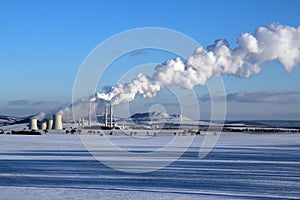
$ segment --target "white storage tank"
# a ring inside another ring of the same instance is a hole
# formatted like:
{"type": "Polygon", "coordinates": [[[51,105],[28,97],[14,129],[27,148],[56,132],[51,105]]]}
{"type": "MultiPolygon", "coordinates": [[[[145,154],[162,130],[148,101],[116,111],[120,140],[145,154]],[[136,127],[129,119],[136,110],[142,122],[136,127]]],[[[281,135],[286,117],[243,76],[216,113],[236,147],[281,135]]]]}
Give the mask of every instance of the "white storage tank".
{"type": "Polygon", "coordinates": [[[37,119],[33,118],[32,118],[30,122],[30,129],[33,130],[37,130],[38,128],[37,123],[37,119]]]}
{"type": "Polygon", "coordinates": [[[53,117],[53,129],[57,130],[61,130],[63,129],[62,122],[62,115],[58,114],[54,114],[53,117]]]}

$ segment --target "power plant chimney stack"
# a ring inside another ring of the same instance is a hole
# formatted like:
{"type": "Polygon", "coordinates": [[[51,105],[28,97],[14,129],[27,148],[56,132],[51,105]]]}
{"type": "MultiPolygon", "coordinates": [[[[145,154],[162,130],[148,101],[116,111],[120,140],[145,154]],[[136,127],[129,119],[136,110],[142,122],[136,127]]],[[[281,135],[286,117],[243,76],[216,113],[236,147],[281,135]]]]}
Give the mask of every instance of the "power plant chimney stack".
{"type": "Polygon", "coordinates": [[[89,105],[88,114],[88,125],[90,128],[91,124],[91,119],[92,115],[91,117],[92,113],[91,114],[92,110],[92,106],[91,101],[89,101],[89,105]]]}
{"type": "Polygon", "coordinates": [[[110,127],[112,128],[113,127],[112,124],[113,123],[112,118],[112,104],[110,102],[110,127]]]}
{"type": "Polygon", "coordinates": [[[107,104],[105,104],[105,127],[108,127],[108,111],[107,104]]]}

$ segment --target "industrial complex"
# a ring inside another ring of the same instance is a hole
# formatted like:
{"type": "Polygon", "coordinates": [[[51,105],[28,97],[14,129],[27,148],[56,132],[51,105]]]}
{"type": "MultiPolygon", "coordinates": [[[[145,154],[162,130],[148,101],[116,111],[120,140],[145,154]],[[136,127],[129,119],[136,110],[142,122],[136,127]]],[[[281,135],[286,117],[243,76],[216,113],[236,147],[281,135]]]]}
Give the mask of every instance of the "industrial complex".
{"type": "Polygon", "coordinates": [[[60,114],[54,114],[53,117],[53,119],[42,120],[39,124],[38,121],[39,120],[35,118],[31,118],[30,123],[30,125],[29,129],[32,130],[38,130],[38,129],[42,130],[51,129],[58,130],[62,130],[63,128],[62,115],[60,114]]]}

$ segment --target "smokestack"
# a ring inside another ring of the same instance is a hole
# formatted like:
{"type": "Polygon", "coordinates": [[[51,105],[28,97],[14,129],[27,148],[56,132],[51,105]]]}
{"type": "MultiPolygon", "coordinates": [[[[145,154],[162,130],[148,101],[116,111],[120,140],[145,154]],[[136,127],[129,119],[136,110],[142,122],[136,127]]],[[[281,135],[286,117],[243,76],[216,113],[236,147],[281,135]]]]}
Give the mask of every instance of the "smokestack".
{"type": "Polygon", "coordinates": [[[112,129],[112,122],[113,124],[112,117],[112,104],[110,102],[110,126],[112,129]]]}
{"type": "Polygon", "coordinates": [[[105,127],[108,127],[108,113],[107,104],[105,104],[105,127]]]}
{"type": "Polygon", "coordinates": [[[92,113],[91,115],[92,109],[92,105],[90,100],[89,102],[88,115],[88,125],[90,128],[91,124],[91,117],[92,113]]]}

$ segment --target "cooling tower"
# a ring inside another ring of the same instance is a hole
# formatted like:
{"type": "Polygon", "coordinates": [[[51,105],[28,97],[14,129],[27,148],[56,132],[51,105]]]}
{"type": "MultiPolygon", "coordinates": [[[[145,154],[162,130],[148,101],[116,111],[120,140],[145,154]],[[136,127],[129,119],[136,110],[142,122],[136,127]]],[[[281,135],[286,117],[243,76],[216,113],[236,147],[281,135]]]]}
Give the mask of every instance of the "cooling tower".
{"type": "Polygon", "coordinates": [[[41,130],[46,130],[47,128],[47,122],[42,122],[41,125],[41,130]]]}
{"type": "Polygon", "coordinates": [[[53,120],[51,119],[48,120],[47,129],[52,129],[53,125],[53,120]]]}
{"type": "Polygon", "coordinates": [[[37,130],[38,128],[37,123],[37,119],[33,118],[32,118],[30,122],[30,129],[33,130],[37,130]]]}
{"type": "Polygon", "coordinates": [[[62,122],[62,115],[58,114],[54,114],[56,115],[53,115],[53,129],[57,130],[61,130],[63,129],[62,122]]]}

